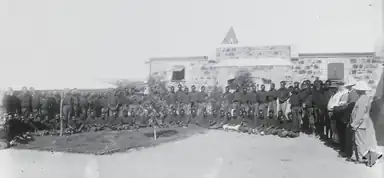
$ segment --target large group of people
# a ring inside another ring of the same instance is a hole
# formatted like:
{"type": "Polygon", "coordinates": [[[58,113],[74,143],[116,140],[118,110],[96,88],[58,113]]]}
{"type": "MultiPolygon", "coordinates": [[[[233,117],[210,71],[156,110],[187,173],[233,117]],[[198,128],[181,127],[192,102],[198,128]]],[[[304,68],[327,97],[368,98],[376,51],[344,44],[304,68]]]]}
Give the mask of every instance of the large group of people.
{"type": "Polygon", "coordinates": [[[47,134],[56,134],[60,128],[64,128],[66,133],[73,133],[104,130],[122,130],[137,129],[145,127],[187,127],[192,124],[211,129],[219,129],[231,126],[239,126],[236,130],[251,134],[266,135],[271,134],[283,137],[297,137],[301,134],[308,134],[315,135],[321,139],[335,145],[338,145],[340,157],[345,157],[350,161],[355,151],[354,161],[361,161],[369,148],[367,141],[367,120],[365,116],[368,112],[369,106],[369,98],[365,92],[371,89],[365,82],[322,81],[317,79],[313,81],[294,82],[292,86],[288,86],[285,81],[280,81],[280,88],[275,88],[275,83],[270,83],[267,91],[265,84],[248,86],[238,85],[233,88],[227,86],[224,91],[207,92],[205,86],[201,86],[199,92],[194,84],[189,88],[180,84],[176,88],[172,85],[169,90],[164,92],[152,92],[148,95],[138,94],[135,89],[119,88],[106,92],[83,92],[76,90],[66,90],[63,95],[56,91],[49,92],[37,91],[32,88],[28,89],[24,87],[19,93],[9,90],[3,99],[3,107],[9,122],[9,138],[11,139],[27,132],[47,134]]]}

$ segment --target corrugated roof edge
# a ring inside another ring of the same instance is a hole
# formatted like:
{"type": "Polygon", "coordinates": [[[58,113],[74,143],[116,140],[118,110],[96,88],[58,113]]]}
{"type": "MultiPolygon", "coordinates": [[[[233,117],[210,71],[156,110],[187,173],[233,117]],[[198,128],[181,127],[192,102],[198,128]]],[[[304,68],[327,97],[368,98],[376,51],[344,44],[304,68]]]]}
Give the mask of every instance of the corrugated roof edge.
{"type": "Polygon", "coordinates": [[[376,53],[374,52],[342,52],[338,53],[299,53],[299,57],[331,57],[348,56],[375,56],[376,53]]]}
{"type": "Polygon", "coordinates": [[[174,60],[172,61],[183,60],[208,60],[208,56],[178,56],[174,57],[157,57],[151,58],[145,63],[149,63],[155,61],[170,61],[174,60]]]}

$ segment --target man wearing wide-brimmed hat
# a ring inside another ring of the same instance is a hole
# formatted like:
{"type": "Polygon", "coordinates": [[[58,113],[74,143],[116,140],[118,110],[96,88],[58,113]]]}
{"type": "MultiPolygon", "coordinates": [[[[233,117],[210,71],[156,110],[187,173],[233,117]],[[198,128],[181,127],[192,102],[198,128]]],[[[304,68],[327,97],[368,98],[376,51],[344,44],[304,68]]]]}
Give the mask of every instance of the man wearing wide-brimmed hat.
{"type": "Polygon", "coordinates": [[[358,99],[355,104],[351,115],[350,126],[353,131],[354,141],[354,146],[355,157],[354,161],[359,162],[361,161],[360,158],[364,158],[364,155],[372,148],[374,148],[374,141],[369,134],[373,133],[373,129],[371,121],[369,115],[369,96],[365,93],[371,89],[367,83],[363,81],[359,81],[353,88],[355,89],[358,95],[358,99]]]}
{"type": "Polygon", "coordinates": [[[358,97],[356,91],[351,88],[356,85],[356,81],[352,76],[348,76],[343,86],[346,90],[348,92],[344,94],[341,98],[340,104],[333,109],[337,111],[335,112],[340,112],[340,114],[336,119],[336,127],[340,144],[339,156],[346,157],[351,157],[352,155],[352,133],[348,126],[349,124],[350,116],[355,103],[357,101],[358,97]]]}
{"type": "Polygon", "coordinates": [[[331,129],[333,133],[332,136],[332,140],[336,142],[340,142],[341,147],[340,151],[341,155],[339,156],[344,156],[344,149],[345,141],[344,137],[345,129],[345,125],[340,118],[344,117],[344,110],[348,104],[348,97],[352,86],[356,83],[354,79],[350,77],[344,82],[340,82],[338,87],[338,91],[331,97],[328,103],[328,107],[327,108],[329,113],[329,117],[331,120],[331,129]],[[339,137],[341,136],[342,138],[339,137]]]}

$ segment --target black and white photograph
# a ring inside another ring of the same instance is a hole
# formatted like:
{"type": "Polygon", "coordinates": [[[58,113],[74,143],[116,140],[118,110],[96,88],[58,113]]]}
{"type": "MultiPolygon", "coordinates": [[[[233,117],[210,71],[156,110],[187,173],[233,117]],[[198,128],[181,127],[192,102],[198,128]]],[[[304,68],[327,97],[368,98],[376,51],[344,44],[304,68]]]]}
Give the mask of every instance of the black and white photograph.
{"type": "Polygon", "coordinates": [[[384,53],[384,0],[185,0],[0,0],[0,178],[233,178],[384,178],[384,53]]]}

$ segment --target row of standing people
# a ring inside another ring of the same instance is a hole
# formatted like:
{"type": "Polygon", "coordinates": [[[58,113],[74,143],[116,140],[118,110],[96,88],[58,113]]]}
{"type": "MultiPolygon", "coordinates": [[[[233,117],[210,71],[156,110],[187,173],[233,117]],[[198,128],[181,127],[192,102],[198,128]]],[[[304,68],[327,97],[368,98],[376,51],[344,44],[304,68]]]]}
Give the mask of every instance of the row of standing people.
{"type": "MultiPolygon", "coordinates": [[[[219,110],[224,110],[224,112],[236,112],[231,115],[240,115],[240,110],[250,108],[255,115],[255,121],[259,114],[263,112],[265,119],[269,113],[274,113],[276,117],[278,112],[281,111],[287,116],[286,110],[289,104],[292,116],[296,123],[301,123],[303,118],[307,118],[308,122],[304,122],[309,128],[318,123],[313,123],[315,113],[325,113],[323,112],[316,112],[320,108],[324,108],[324,104],[310,98],[315,97],[321,98],[318,93],[325,94],[327,90],[327,86],[312,84],[308,81],[303,82],[300,89],[297,81],[293,87],[286,87],[286,83],[282,81],[279,89],[276,90],[273,83],[267,92],[263,84],[259,90],[254,86],[249,89],[245,87],[237,86],[235,92],[230,92],[229,86],[222,95],[215,98],[213,100],[209,98],[204,86],[202,86],[200,91],[196,91],[196,87],[192,86],[191,91],[186,87],[179,85],[177,92],[172,86],[167,95],[160,97],[160,100],[165,100],[161,110],[167,110],[169,113],[172,107],[177,111],[184,110],[188,116],[194,107],[198,115],[202,115],[203,111],[210,113],[212,109],[219,110]]],[[[15,97],[11,92],[5,98],[5,106],[9,114],[18,114],[25,119],[31,117],[46,122],[57,122],[57,116],[60,111],[60,101],[63,101],[62,106],[64,119],[67,125],[71,120],[82,117],[84,119],[91,115],[97,118],[101,117],[105,120],[111,117],[115,118],[122,115],[128,110],[128,114],[135,108],[143,108],[141,107],[133,107],[142,104],[134,99],[127,89],[123,92],[116,91],[105,93],[82,93],[75,91],[66,93],[63,98],[57,93],[40,93],[33,90],[28,91],[25,87],[21,94],[15,97]]],[[[317,119],[319,123],[324,119],[317,119]]]]}

